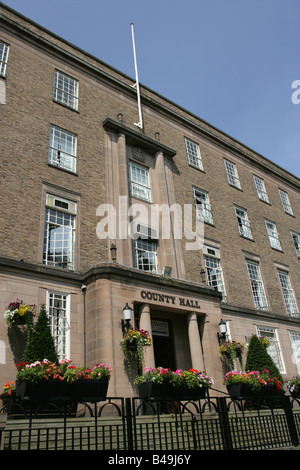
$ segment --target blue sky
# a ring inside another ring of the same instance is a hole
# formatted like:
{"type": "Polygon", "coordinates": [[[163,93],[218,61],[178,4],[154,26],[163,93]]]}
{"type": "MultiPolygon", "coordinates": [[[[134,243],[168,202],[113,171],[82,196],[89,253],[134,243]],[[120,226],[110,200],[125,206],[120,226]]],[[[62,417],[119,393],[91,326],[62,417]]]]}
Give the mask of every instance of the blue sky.
{"type": "Polygon", "coordinates": [[[130,23],[134,22],[134,29],[139,77],[140,82],[208,122],[276,163],[300,178],[300,105],[292,102],[293,93],[300,97],[291,84],[298,79],[300,91],[300,0],[179,0],[84,0],[5,0],[5,4],[126,74],[134,78],[134,67],[130,23]]]}

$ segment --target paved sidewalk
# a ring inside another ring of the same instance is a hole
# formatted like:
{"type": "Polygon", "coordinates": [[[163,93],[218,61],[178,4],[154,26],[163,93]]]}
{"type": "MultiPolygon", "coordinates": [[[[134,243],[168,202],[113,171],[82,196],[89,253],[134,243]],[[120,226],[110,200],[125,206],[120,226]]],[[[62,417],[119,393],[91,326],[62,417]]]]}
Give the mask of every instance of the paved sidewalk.
{"type": "Polygon", "coordinates": [[[298,446],[294,447],[296,446],[285,447],[279,448],[269,449],[272,450],[287,451],[296,450],[300,450],[300,445],[298,446]]]}

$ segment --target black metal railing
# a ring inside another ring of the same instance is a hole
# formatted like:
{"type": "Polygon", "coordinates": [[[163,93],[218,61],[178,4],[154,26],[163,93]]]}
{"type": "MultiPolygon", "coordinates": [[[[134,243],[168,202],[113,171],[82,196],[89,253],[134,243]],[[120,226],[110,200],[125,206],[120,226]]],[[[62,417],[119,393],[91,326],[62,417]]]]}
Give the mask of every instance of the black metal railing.
{"type": "Polygon", "coordinates": [[[162,451],[235,450],[257,450],[285,448],[292,446],[299,446],[300,430],[300,401],[287,396],[277,399],[271,399],[260,401],[233,401],[227,396],[211,396],[194,402],[146,401],[139,397],[129,398],[109,398],[105,401],[92,404],[77,404],[74,411],[74,406],[46,407],[42,404],[18,402],[7,415],[7,421],[2,434],[2,450],[103,450],[162,451]]]}

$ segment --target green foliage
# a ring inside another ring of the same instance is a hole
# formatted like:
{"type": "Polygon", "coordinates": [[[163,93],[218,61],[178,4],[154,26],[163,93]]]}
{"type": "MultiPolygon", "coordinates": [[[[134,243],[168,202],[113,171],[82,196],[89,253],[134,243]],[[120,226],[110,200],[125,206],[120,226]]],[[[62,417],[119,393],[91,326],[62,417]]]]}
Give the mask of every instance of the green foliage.
{"type": "Polygon", "coordinates": [[[250,340],[248,350],[245,371],[261,371],[266,370],[270,371],[270,375],[277,378],[283,383],[283,379],[278,369],[270,355],[268,353],[266,348],[261,340],[255,335],[253,335],[250,340]]]}
{"type": "Polygon", "coordinates": [[[52,336],[48,317],[46,312],[45,305],[42,304],[40,308],[40,312],[36,323],[33,327],[29,332],[29,335],[23,358],[24,361],[32,363],[36,361],[42,361],[46,359],[53,363],[58,364],[58,357],[56,352],[54,340],[52,336]]]}

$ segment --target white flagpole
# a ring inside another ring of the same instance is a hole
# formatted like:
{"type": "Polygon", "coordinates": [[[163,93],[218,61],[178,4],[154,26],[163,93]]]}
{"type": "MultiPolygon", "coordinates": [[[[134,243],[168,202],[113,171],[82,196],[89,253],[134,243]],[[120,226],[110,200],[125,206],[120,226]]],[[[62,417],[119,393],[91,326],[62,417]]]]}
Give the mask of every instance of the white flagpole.
{"type": "Polygon", "coordinates": [[[135,67],[136,82],[134,86],[135,88],[136,86],[138,103],[139,117],[139,122],[137,123],[133,123],[141,129],[143,129],[143,124],[141,107],[140,94],[139,86],[138,73],[137,67],[136,54],[134,36],[133,23],[131,23],[132,40],[133,44],[134,61],[135,67]]]}

